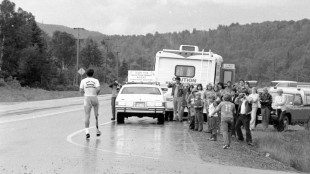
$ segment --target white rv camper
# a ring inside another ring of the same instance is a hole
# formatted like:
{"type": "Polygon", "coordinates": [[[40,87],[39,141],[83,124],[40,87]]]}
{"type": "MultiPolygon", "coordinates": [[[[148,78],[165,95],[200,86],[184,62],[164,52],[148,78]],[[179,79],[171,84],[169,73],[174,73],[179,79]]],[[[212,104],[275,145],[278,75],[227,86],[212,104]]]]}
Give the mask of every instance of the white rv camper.
{"type": "MultiPolygon", "coordinates": [[[[200,49],[196,46],[188,45],[181,45],[179,50],[164,49],[156,53],[155,68],[155,76],[156,82],[159,82],[163,89],[170,83],[174,83],[174,78],[178,75],[181,79],[181,83],[188,84],[194,84],[192,85],[201,84],[205,88],[208,83],[217,84],[215,83],[221,82],[226,83],[227,81],[231,81],[234,83],[235,68],[234,64],[229,64],[223,65],[223,60],[221,56],[210,51],[207,52],[198,50],[200,49]]],[[[167,90],[169,91],[165,94],[166,102],[166,112],[168,116],[173,110],[172,101],[171,90],[167,90]]]]}

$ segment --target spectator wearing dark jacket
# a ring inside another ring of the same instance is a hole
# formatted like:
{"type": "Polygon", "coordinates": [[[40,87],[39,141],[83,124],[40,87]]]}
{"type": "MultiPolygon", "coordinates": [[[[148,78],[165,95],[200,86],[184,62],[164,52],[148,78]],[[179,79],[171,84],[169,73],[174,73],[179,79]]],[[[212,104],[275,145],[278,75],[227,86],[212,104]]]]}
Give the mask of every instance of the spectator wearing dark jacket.
{"type": "Polygon", "coordinates": [[[260,98],[259,96],[260,100],[261,108],[262,120],[263,128],[266,129],[268,128],[270,116],[272,104],[272,96],[269,94],[268,89],[266,86],[263,90],[263,93],[260,93],[260,98]]]}
{"type": "Polygon", "coordinates": [[[251,113],[252,107],[250,104],[250,98],[248,97],[249,93],[247,92],[244,93],[246,94],[241,93],[238,98],[239,104],[238,112],[237,112],[239,115],[237,119],[236,126],[236,130],[238,138],[238,140],[243,141],[244,139],[243,134],[241,129],[241,125],[243,125],[245,129],[246,133],[246,141],[248,144],[249,145],[253,145],[252,142],[252,138],[250,128],[251,113]]]}
{"type": "Polygon", "coordinates": [[[111,120],[115,120],[115,103],[119,88],[120,88],[120,86],[116,78],[113,82],[113,83],[110,84],[109,87],[112,88],[111,104],[112,112],[112,116],[111,120]]]}

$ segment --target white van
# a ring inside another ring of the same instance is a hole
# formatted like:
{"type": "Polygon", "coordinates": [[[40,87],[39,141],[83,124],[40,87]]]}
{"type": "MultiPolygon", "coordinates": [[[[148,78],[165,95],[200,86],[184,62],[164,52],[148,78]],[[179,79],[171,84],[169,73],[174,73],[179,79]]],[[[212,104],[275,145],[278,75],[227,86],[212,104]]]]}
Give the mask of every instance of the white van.
{"type": "MultiPolygon", "coordinates": [[[[168,84],[174,83],[175,79],[174,78],[178,75],[181,79],[181,83],[188,85],[192,84],[193,85],[202,84],[204,89],[208,83],[217,84],[215,83],[221,82],[225,83],[231,81],[234,85],[235,77],[235,68],[234,64],[223,64],[223,58],[219,55],[212,52],[199,51],[198,46],[188,45],[181,45],[179,50],[164,49],[157,52],[155,62],[155,78],[157,83],[158,81],[163,88],[167,88],[168,84]]],[[[166,115],[170,115],[173,110],[173,106],[171,92],[171,88],[165,93],[166,107],[166,115]]]]}

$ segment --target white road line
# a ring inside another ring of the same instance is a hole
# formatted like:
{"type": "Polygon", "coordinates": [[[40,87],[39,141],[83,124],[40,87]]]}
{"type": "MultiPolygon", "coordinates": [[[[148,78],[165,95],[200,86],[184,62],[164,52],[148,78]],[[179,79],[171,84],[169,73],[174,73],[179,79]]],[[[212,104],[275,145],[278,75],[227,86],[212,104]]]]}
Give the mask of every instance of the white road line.
{"type": "MultiPolygon", "coordinates": [[[[73,141],[72,138],[73,137],[80,133],[85,131],[85,129],[80,129],[82,130],[79,130],[67,136],[67,141],[72,144],[80,147],[93,149],[96,150],[103,152],[109,153],[113,153],[115,154],[128,156],[135,157],[145,158],[148,159],[159,160],[159,158],[152,157],[146,156],[137,155],[133,154],[120,152],[107,150],[98,148],[91,147],[80,144],[73,141]]],[[[112,121],[111,121],[98,125],[101,126],[106,125],[112,123],[112,121]]],[[[94,126],[92,127],[88,128],[91,129],[95,128],[95,126],[94,126]]]]}
{"type": "MultiPolygon", "coordinates": [[[[56,112],[46,114],[35,116],[31,116],[20,118],[15,119],[11,119],[3,121],[0,121],[0,124],[10,123],[15,122],[27,120],[32,119],[34,119],[46,117],[60,114],[71,112],[82,110],[84,110],[84,106],[83,108],[82,103],[80,108],[79,108],[68,110],[56,112]]],[[[103,102],[106,101],[108,100],[103,100],[103,102]]]]}
{"type": "MultiPolygon", "coordinates": [[[[82,129],[77,131],[72,133],[73,134],[68,135],[66,140],[70,143],[79,147],[92,149],[107,153],[112,153],[125,156],[136,157],[147,159],[158,160],[159,162],[159,160],[167,162],[176,163],[190,164],[194,166],[202,166],[209,167],[209,169],[210,171],[212,167],[214,171],[217,171],[224,166],[229,170],[239,171],[242,170],[244,174],[245,173],[250,173],[257,172],[259,171],[260,173],[265,172],[269,173],[268,172],[284,174],[288,174],[289,172],[282,171],[264,170],[251,168],[235,166],[228,166],[219,164],[211,163],[206,163],[202,161],[200,162],[183,161],[171,159],[162,159],[153,157],[138,155],[127,153],[120,152],[107,150],[93,147],[86,146],[73,141],[72,138],[77,135],[85,131],[85,129],[82,129]]],[[[99,125],[99,126],[103,126],[112,123],[112,121],[110,121],[99,125]]],[[[88,128],[91,129],[95,128],[95,126],[94,126],[92,127],[88,128]]]]}
{"type": "Polygon", "coordinates": [[[33,119],[41,118],[55,115],[60,114],[66,113],[68,112],[72,112],[82,110],[85,108],[76,108],[78,109],[74,109],[63,111],[50,113],[37,116],[30,116],[21,118],[8,120],[2,121],[0,121],[0,124],[15,122],[22,121],[26,120],[33,119]]]}

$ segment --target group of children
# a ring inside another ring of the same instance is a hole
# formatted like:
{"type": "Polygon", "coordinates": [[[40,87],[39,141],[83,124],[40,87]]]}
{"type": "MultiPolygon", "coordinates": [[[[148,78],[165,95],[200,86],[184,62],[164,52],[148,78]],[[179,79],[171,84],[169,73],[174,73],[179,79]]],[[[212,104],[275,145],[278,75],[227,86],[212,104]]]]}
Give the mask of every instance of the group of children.
{"type": "Polygon", "coordinates": [[[202,99],[202,95],[195,87],[191,92],[191,93],[188,97],[187,101],[188,105],[190,119],[190,123],[189,128],[199,132],[203,131],[203,124],[204,120],[203,113],[203,108],[205,107],[207,111],[208,121],[208,133],[212,133],[208,140],[215,141],[217,140],[217,135],[220,130],[220,124],[222,127],[223,134],[224,140],[224,144],[223,148],[226,149],[230,147],[231,127],[232,129],[234,118],[233,116],[236,112],[235,105],[231,102],[231,98],[232,98],[230,94],[224,94],[223,96],[209,95],[207,99],[202,99]]]}

